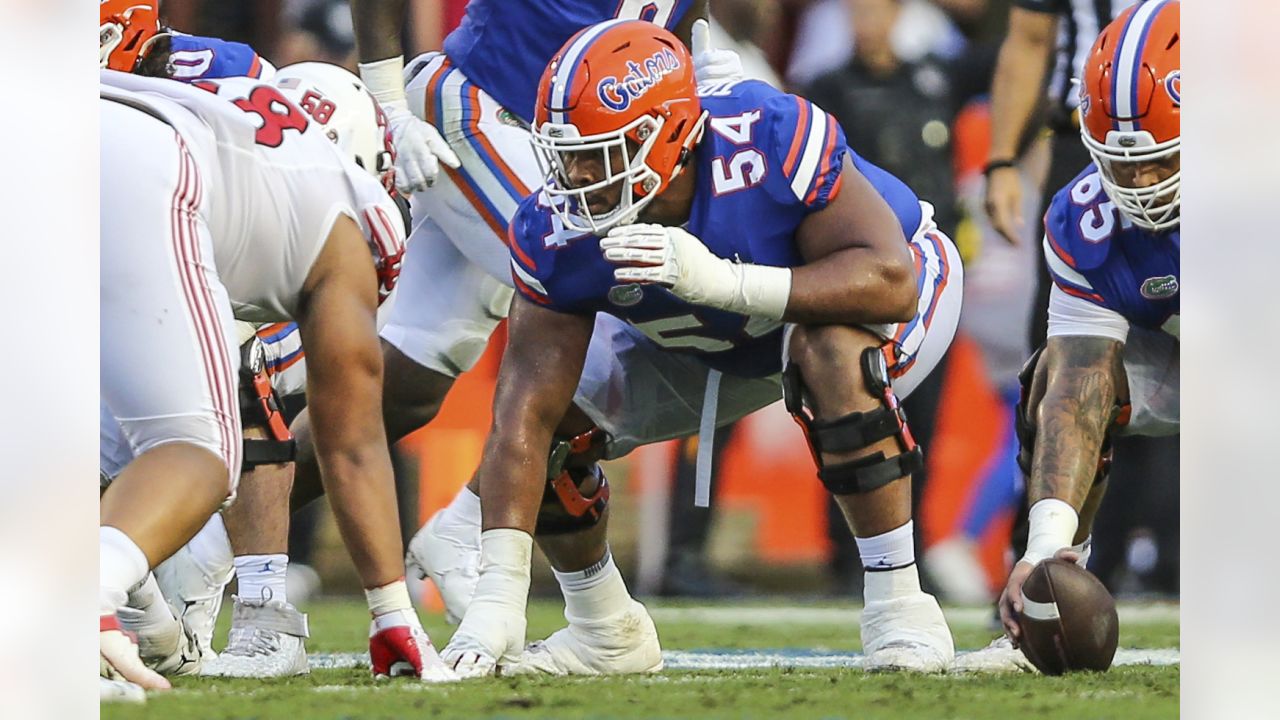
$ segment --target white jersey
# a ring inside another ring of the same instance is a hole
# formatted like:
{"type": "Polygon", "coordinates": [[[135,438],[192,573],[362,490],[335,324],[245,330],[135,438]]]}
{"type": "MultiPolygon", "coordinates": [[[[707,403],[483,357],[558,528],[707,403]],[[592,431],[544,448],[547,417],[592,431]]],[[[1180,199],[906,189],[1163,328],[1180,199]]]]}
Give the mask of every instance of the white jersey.
{"type": "Polygon", "coordinates": [[[101,97],[136,106],[167,121],[186,141],[208,187],[202,189],[218,274],[226,287],[236,319],[258,322],[279,322],[294,319],[303,283],[339,215],[347,215],[359,224],[378,263],[402,253],[405,235],[397,206],[378,181],[338,149],[322,128],[272,86],[250,78],[230,78],[189,84],[104,70],[101,74],[101,97]]]}

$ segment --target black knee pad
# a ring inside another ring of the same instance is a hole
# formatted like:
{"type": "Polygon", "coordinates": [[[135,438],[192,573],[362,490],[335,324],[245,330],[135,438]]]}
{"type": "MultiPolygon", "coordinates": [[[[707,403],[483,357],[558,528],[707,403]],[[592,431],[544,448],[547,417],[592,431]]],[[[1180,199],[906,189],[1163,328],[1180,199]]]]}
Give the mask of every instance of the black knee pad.
{"type": "Polygon", "coordinates": [[[842,495],[870,492],[923,469],[923,453],[912,437],[908,427],[906,415],[893,391],[882,349],[867,348],[860,357],[866,388],[882,402],[882,407],[869,412],[856,412],[830,420],[817,420],[804,408],[802,396],[804,388],[799,368],[789,363],[783,375],[784,401],[788,410],[803,429],[824,486],[833,494],[842,495]],[[862,449],[891,437],[897,438],[901,453],[888,457],[882,451],[857,459],[832,465],[824,465],[822,452],[850,452],[862,449]]]}
{"type": "Polygon", "coordinates": [[[243,438],[241,473],[246,472],[260,465],[293,462],[296,458],[296,443],[283,414],[281,400],[272,386],[265,368],[265,356],[259,339],[255,336],[241,347],[241,359],[239,393],[242,427],[263,426],[268,434],[268,438],[243,438]]]}
{"type": "Polygon", "coordinates": [[[610,491],[607,479],[597,463],[603,456],[607,436],[596,427],[588,431],[572,438],[555,438],[549,457],[547,483],[535,530],[538,535],[553,535],[574,533],[590,529],[600,522],[608,505],[610,491]],[[582,488],[594,484],[596,488],[588,495],[583,493],[582,488]]]}

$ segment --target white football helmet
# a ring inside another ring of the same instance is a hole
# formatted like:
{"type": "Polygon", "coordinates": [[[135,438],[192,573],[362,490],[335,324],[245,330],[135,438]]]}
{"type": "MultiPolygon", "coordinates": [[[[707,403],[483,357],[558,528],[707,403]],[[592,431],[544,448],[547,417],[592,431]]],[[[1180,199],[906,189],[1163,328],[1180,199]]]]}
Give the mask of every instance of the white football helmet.
{"type": "Polygon", "coordinates": [[[388,192],[394,191],[394,150],[385,113],[359,77],[339,66],[320,62],[302,62],[280,68],[271,81],[288,99],[300,107],[315,122],[321,125],[330,139],[367,171],[379,179],[388,192]]]}

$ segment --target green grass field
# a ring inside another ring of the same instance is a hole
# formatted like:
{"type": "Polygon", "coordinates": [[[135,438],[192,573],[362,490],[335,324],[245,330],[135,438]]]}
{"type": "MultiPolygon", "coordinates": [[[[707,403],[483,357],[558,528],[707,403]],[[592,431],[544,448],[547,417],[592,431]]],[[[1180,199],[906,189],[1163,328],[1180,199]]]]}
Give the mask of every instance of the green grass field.
{"type": "MultiPolygon", "coordinates": [[[[283,718],[291,720],[479,717],[484,718],[840,718],[909,720],[915,718],[1169,718],[1178,716],[1179,666],[1121,665],[1106,673],[1054,678],[1023,674],[1008,676],[921,676],[868,674],[853,668],[777,667],[668,671],[648,676],[592,678],[495,678],[435,686],[404,680],[374,682],[365,668],[313,669],[309,676],[277,681],[176,678],[171,692],[152,694],[146,706],[103,705],[102,718],[218,719],[283,718]]],[[[781,606],[743,602],[717,605],[650,604],[666,651],[752,650],[846,653],[859,651],[857,623],[851,607],[829,603],[781,606]]],[[[329,600],[309,604],[312,637],[308,646],[315,659],[364,652],[368,619],[362,602],[329,600]]],[[[1121,648],[1177,650],[1180,641],[1176,606],[1129,606],[1122,607],[1121,648]]],[[[983,647],[995,634],[985,626],[984,610],[948,610],[958,651],[983,647]]],[[[564,625],[559,601],[534,601],[530,607],[529,639],[541,638],[564,625]]],[[[442,647],[453,629],[437,617],[425,623],[437,647],[442,647]]]]}

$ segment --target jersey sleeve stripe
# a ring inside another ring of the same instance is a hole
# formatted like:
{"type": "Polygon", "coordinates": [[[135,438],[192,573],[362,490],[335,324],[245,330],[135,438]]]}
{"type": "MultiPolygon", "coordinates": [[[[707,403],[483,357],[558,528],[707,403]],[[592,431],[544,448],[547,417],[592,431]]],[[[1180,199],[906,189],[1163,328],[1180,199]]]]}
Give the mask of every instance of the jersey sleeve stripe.
{"type": "Polygon", "coordinates": [[[513,260],[511,264],[512,270],[512,278],[517,289],[523,296],[540,305],[551,305],[551,300],[545,289],[537,279],[523,270],[518,263],[513,260]]]}
{"type": "Polygon", "coordinates": [[[834,117],[827,115],[826,131],[827,139],[822,152],[822,164],[808,193],[803,200],[806,205],[811,205],[817,198],[831,168],[835,146],[838,135],[836,131],[836,125],[834,117]]]}
{"type": "Polygon", "coordinates": [[[255,78],[260,78],[262,74],[263,68],[260,56],[254,53],[247,75],[248,77],[255,78]]]}
{"type": "Polygon", "coordinates": [[[816,106],[811,106],[812,113],[808,128],[808,135],[801,153],[799,165],[795,173],[791,178],[791,189],[796,198],[803,202],[806,196],[808,189],[813,182],[816,175],[823,145],[826,139],[826,114],[816,106]]]}
{"type": "Polygon", "coordinates": [[[783,171],[784,175],[789,177],[794,169],[796,160],[806,134],[799,129],[808,127],[808,103],[797,97],[795,99],[799,107],[799,117],[796,130],[787,156],[783,165],[783,171]]]}
{"type": "Polygon", "coordinates": [[[1054,285],[1069,295],[1089,301],[1102,306],[1106,300],[1096,293],[1089,293],[1071,287],[1059,281],[1056,277],[1054,285]]]}
{"type": "Polygon", "coordinates": [[[1047,213],[1044,222],[1046,247],[1050,248],[1053,254],[1057,255],[1065,264],[1073,267],[1076,263],[1074,257],[1065,249],[1052,232],[1052,224],[1047,213]]]}
{"type": "Polygon", "coordinates": [[[507,243],[512,253],[517,260],[531,271],[537,271],[537,266],[534,260],[526,253],[517,240],[515,230],[515,221],[509,223],[507,234],[507,243]]]}
{"type": "Polygon", "coordinates": [[[1043,244],[1046,258],[1049,268],[1054,274],[1087,291],[1093,291],[1092,286],[1084,276],[1064,262],[1052,248],[1047,235],[1043,244]]]}

